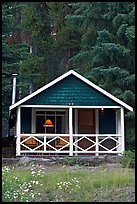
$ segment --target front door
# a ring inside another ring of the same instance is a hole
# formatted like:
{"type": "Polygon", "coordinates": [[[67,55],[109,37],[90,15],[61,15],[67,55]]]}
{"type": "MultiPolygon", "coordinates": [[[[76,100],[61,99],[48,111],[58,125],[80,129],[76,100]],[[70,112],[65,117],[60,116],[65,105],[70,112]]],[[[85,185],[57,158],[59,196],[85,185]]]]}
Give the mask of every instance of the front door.
{"type": "Polygon", "coordinates": [[[78,133],[80,134],[84,133],[85,134],[94,134],[95,132],[95,110],[88,109],[84,110],[86,109],[80,109],[82,110],[78,110],[78,133]]]}
{"type": "MultiPolygon", "coordinates": [[[[95,110],[89,109],[81,109],[79,110],[78,111],[78,134],[94,134],[95,132],[95,110]]],[[[84,138],[78,142],[78,144],[81,148],[85,149],[93,145],[94,143],[85,138],[84,138]]],[[[95,151],[95,146],[91,148],[90,147],[89,151],[95,151]]],[[[92,140],[95,141],[95,137],[90,137],[88,138],[92,140]]]]}

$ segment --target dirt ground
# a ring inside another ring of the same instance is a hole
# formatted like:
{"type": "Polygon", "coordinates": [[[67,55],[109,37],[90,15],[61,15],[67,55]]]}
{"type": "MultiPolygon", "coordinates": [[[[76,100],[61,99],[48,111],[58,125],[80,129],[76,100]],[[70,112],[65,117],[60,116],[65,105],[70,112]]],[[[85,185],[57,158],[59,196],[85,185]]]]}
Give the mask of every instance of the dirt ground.
{"type": "MultiPolygon", "coordinates": [[[[12,158],[13,159],[9,158],[2,159],[2,165],[8,165],[15,164],[15,167],[26,169],[31,169],[32,165],[35,165],[36,170],[38,170],[42,167],[44,168],[46,172],[49,172],[60,171],[63,169],[65,169],[69,171],[75,171],[77,170],[82,171],[95,172],[103,169],[105,171],[114,171],[115,169],[124,170],[124,169],[120,163],[116,162],[104,162],[97,165],[79,165],[81,164],[69,165],[63,163],[65,162],[57,162],[56,160],[50,161],[43,160],[37,159],[32,159],[25,157],[27,158],[23,157],[25,158],[18,159],[12,158]]],[[[133,172],[134,175],[135,173],[135,169],[133,168],[128,169],[133,172]]]]}

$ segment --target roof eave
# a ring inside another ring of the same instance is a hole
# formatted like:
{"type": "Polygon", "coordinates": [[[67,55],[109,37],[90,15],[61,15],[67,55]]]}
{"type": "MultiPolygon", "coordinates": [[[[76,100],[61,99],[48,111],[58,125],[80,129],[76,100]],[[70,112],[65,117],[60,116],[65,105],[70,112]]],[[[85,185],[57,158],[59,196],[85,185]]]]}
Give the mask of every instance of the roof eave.
{"type": "Polygon", "coordinates": [[[9,107],[9,110],[11,110],[20,105],[23,103],[36,95],[41,92],[55,84],[65,78],[71,74],[72,74],[83,81],[89,85],[102,93],[113,100],[118,103],[123,107],[130,111],[133,111],[133,108],[122,101],[106,91],[96,85],[84,77],[79,74],[73,70],[71,70],[57,78],[44,86],[37,90],[31,94],[22,99],[9,107]]]}

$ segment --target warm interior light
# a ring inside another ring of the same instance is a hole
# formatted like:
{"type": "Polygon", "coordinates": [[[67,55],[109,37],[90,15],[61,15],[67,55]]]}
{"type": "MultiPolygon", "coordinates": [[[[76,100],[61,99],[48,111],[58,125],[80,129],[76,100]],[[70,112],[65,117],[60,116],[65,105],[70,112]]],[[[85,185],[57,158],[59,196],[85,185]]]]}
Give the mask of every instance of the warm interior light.
{"type": "Polygon", "coordinates": [[[51,120],[50,119],[46,119],[48,120],[45,120],[45,122],[43,126],[46,127],[54,127],[54,126],[51,120]]]}
{"type": "Polygon", "coordinates": [[[101,111],[104,111],[104,108],[102,106],[101,111]]]}

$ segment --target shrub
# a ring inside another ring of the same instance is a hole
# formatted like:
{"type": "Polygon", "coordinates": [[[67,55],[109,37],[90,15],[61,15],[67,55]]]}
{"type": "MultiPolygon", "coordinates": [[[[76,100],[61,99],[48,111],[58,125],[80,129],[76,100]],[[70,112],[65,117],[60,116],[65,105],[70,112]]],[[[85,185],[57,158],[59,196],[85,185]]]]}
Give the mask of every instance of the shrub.
{"type": "Polygon", "coordinates": [[[124,168],[125,167],[134,168],[135,166],[135,151],[134,150],[130,151],[132,150],[128,150],[126,151],[125,151],[123,155],[121,160],[120,161],[124,168]]]}
{"type": "Polygon", "coordinates": [[[75,158],[67,156],[66,156],[63,161],[64,164],[67,165],[73,166],[74,165],[77,163],[75,159],[75,158]]]}

